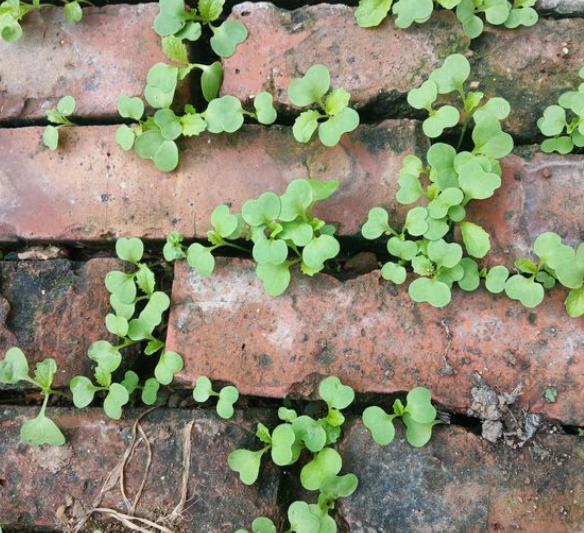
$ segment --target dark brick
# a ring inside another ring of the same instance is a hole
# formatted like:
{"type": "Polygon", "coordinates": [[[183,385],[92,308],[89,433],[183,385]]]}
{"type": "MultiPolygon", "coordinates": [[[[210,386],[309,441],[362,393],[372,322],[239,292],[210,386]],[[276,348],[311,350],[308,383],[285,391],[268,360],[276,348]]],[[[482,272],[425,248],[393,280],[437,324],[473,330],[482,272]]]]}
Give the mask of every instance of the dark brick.
{"type": "MultiPolygon", "coordinates": [[[[227,454],[239,447],[254,447],[256,421],[266,421],[265,411],[247,410],[243,416],[229,421],[223,421],[203,410],[194,411],[158,409],[145,417],[141,423],[152,447],[152,463],[144,492],[137,508],[137,515],[155,520],[170,513],[179,502],[182,474],[183,430],[187,423],[193,421],[191,458],[188,499],[180,521],[175,526],[176,531],[209,533],[233,531],[239,527],[248,527],[255,516],[264,515],[277,518],[277,494],[278,478],[276,470],[267,463],[254,487],[245,487],[227,465],[227,454]]],[[[33,409],[4,407],[0,412],[0,521],[5,528],[47,528],[65,530],[65,525],[57,516],[64,514],[71,523],[91,507],[107,476],[115,467],[130,443],[132,425],[139,411],[130,411],[122,422],[109,421],[100,409],[81,410],[49,409],[49,414],[63,430],[69,440],[65,446],[36,448],[19,443],[19,429],[24,419],[34,415],[33,409]],[[58,510],[68,502],[67,508],[58,510]]],[[[143,444],[138,446],[125,474],[127,496],[132,500],[142,479],[147,455],[143,444]]],[[[101,506],[126,511],[118,485],[106,493],[101,506]]],[[[93,531],[96,527],[87,527],[82,531],[93,531]]],[[[96,515],[98,523],[105,515],[96,515]]]]}

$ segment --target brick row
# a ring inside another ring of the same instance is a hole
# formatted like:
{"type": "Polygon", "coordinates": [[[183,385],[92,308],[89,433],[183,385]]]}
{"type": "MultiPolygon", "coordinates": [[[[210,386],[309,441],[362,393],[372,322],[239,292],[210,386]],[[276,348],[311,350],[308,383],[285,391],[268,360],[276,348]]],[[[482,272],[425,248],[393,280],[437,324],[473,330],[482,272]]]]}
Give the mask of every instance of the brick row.
{"type": "Polygon", "coordinates": [[[213,277],[202,279],[184,264],[176,264],[167,346],[183,355],[186,367],[177,379],[188,386],[201,374],[236,384],[243,394],[278,397],[294,396],[312,397],[323,376],[336,375],[360,392],[392,393],[423,385],[431,389],[436,400],[450,410],[465,412],[470,406],[470,392],[477,373],[501,392],[510,392],[521,383],[523,390],[518,402],[524,408],[570,424],[584,423],[584,408],[578,399],[584,384],[584,319],[568,319],[563,307],[564,291],[553,290],[541,307],[530,310],[502,295],[494,296],[483,290],[466,293],[454,288],[452,304],[442,310],[412,303],[405,288],[381,282],[378,270],[344,282],[325,274],[312,278],[294,274],[289,290],[282,297],[274,298],[265,295],[250,260],[220,259],[213,277]],[[559,391],[556,403],[547,403],[542,395],[550,385],[559,391]]]}
{"type": "Polygon", "coordinates": [[[584,466],[584,441],[575,436],[552,434],[537,435],[535,446],[516,451],[501,445],[494,446],[462,428],[437,426],[429,444],[422,449],[411,449],[400,430],[391,446],[377,447],[360,421],[351,424],[341,447],[344,460],[344,470],[354,472],[360,479],[359,488],[351,498],[340,500],[338,513],[343,522],[349,524],[352,531],[405,531],[414,532],[437,531],[511,531],[565,533],[580,531],[584,522],[584,486],[581,473],[584,466]]]}
{"type": "Polygon", "coordinates": [[[23,23],[23,38],[15,43],[0,42],[0,122],[45,118],[47,110],[53,107],[62,96],[72,95],[77,101],[76,115],[86,118],[105,120],[117,116],[117,101],[120,95],[137,96],[142,94],[148,70],[154,63],[164,60],[159,38],[152,29],[152,22],[158,11],[158,3],[131,5],[112,5],[84,8],[83,20],[75,25],[64,21],[62,8],[46,8],[26,16],[23,23]]]}
{"type": "MultiPolygon", "coordinates": [[[[279,9],[268,3],[245,2],[235,7],[231,16],[248,25],[249,37],[234,56],[224,61],[225,77],[222,91],[248,101],[261,90],[271,91],[280,109],[291,109],[287,96],[287,88],[291,79],[304,73],[312,64],[322,63],[330,68],[333,86],[342,86],[350,92],[354,107],[368,111],[371,117],[398,116],[411,111],[405,107],[405,93],[418,85],[451,53],[468,51],[469,43],[453,13],[436,13],[428,23],[403,30],[396,28],[393,22],[387,22],[374,29],[359,28],[354,17],[354,8],[340,5],[321,4],[290,11],[279,9]]],[[[534,138],[538,133],[536,122],[545,107],[552,104],[562,92],[574,89],[578,83],[577,73],[584,55],[584,18],[567,19],[541,19],[535,27],[510,30],[489,27],[473,49],[471,78],[487,96],[497,95],[508,99],[512,107],[512,113],[506,124],[508,131],[523,138],[534,138]]]]}
{"type": "Polygon", "coordinates": [[[74,375],[81,374],[90,375],[93,364],[87,357],[87,350],[92,341],[109,337],[103,321],[109,310],[109,295],[104,285],[104,279],[107,272],[120,267],[116,259],[92,259],[85,263],[74,262],[64,259],[43,261],[0,262],[0,359],[4,356],[5,351],[12,346],[19,346],[27,355],[31,371],[36,362],[48,357],[54,358],[59,368],[53,383],[56,387],[66,386],[74,375]]]}
{"type": "Polygon", "coordinates": [[[562,16],[580,16],[584,15],[584,0],[538,0],[535,7],[542,12],[556,14],[562,16]]]}
{"type": "MultiPolygon", "coordinates": [[[[178,531],[219,533],[247,526],[255,516],[264,515],[277,519],[278,472],[266,463],[258,482],[252,487],[244,486],[227,465],[227,455],[237,447],[253,447],[256,421],[269,423],[266,411],[250,410],[230,421],[224,421],[204,411],[158,409],[145,417],[141,424],[152,448],[152,462],[142,496],[136,509],[136,515],[146,519],[157,520],[171,513],[180,500],[183,473],[184,427],[193,421],[187,501],[176,522],[164,524],[178,531]]],[[[109,473],[115,468],[131,441],[131,428],[140,412],[129,410],[121,422],[109,421],[100,409],[75,410],[50,408],[48,413],[62,429],[68,441],[65,446],[35,448],[19,443],[19,430],[24,419],[34,416],[35,409],[4,407],[0,411],[0,524],[9,530],[53,530],[64,531],[78,522],[92,506],[109,473]]],[[[129,499],[133,500],[143,477],[147,457],[146,448],[143,442],[137,446],[125,472],[125,490],[129,499]]],[[[127,512],[117,483],[105,493],[101,506],[127,512]]],[[[104,514],[96,516],[82,531],[93,531],[103,527],[104,514]]]]}
{"type": "MultiPolygon", "coordinates": [[[[328,149],[316,142],[306,146],[295,142],[288,127],[247,126],[236,135],[203,136],[185,141],[181,147],[181,164],[174,174],[159,173],[152,165],[120,150],[113,138],[115,128],[111,126],[78,128],[65,132],[63,150],[54,153],[41,147],[41,128],[0,129],[0,168],[4,169],[0,174],[0,243],[21,239],[37,241],[110,241],[122,235],[161,240],[174,229],[190,238],[205,238],[210,225],[210,214],[216,205],[226,203],[236,210],[248,199],[267,191],[282,193],[290,181],[297,178],[339,179],[340,191],[318,208],[317,215],[337,225],[339,234],[345,237],[358,234],[370,208],[381,205],[387,208],[398,226],[403,222],[408,208],[397,204],[395,197],[400,166],[406,154],[424,154],[428,146],[416,122],[388,120],[376,126],[365,125],[345,138],[336,148],[328,149]]],[[[518,256],[527,254],[535,238],[544,231],[556,231],[572,244],[580,242],[584,233],[584,156],[546,155],[531,149],[503,160],[503,185],[493,198],[471,204],[469,219],[482,224],[491,234],[493,249],[487,260],[511,265],[518,256]]]]}

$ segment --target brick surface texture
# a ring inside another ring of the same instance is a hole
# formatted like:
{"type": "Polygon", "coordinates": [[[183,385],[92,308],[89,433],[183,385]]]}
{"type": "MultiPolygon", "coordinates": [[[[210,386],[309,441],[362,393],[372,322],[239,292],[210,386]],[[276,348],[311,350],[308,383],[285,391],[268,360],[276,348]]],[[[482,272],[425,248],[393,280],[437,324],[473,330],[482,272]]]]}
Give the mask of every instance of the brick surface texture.
{"type": "Polygon", "coordinates": [[[281,397],[289,395],[313,396],[321,379],[328,375],[336,375],[359,391],[392,393],[423,385],[430,389],[437,400],[449,409],[464,412],[469,406],[474,373],[478,373],[502,392],[510,392],[521,382],[524,391],[518,402],[526,408],[575,425],[584,415],[579,399],[583,384],[584,318],[571,320],[564,316],[562,290],[554,291],[541,309],[529,310],[503,296],[495,297],[481,290],[469,294],[455,289],[452,303],[443,310],[413,304],[404,288],[380,282],[378,271],[342,283],[328,275],[311,278],[296,276],[286,294],[276,299],[266,295],[255,275],[253,262],[244,260],[221,260],[214,277],[203,279],[182,264],[176,265],[173,301],[167,341],[169,348],[184,354],[186,366],[179,379],[190,385],[200,374],[234,383],[246,394],[281,397]],[[555,404],[544,403],[543,392],[551,383],[561,391],[555,404]]]}
{"type": "MultiPolygon", "coordinates": [[[[257,485],[245,487],[227,467],[226,457],[233,449],[253,445],[253,429],[257,420],[267,421],[265,412],[251,410],[244,416],[226,422],[200,411],[195,414],[187,411],[161,409],[147,415],[141,423],[153,451],[152,462],[143,494],[136,508],[138,516],[155,520],[170,514],[179,502],[183,471],[183,455],[186,425],[192,421],[190,467],[188,478],[188,502],[175,525],[177,531],[223,532],[232,531],[249,523],[250,518],[263,514],[277,519],[277,471],[267,465],[257,485]]],[[[0,408],[0,480],[0,523],[6,528],[47,528],[63,531],[66,526],[76,524],[95,504],[95,500],[111,471],[115,469],[131,441],[132,427],[139,413],[130,411],[122,422],[105,421],[101,410],[74,411],[66,409],[53,409],[54,418],[68,437],[68,444],[62,447],[33,448],[18,443],[19,428],[24,419],[35,415],[34,409],[18,408],[0,408]]],[[[126,493],[132,502],[143,477],[147,458],[146,447],[143,440],[127,465],[125,476],[126,493]]],[[[100,507],[117,509],[126,513],[117,483],[104,496],[100,507]]],[[[99,525],[88,526],[81,531],[94,531],[99,525]]],[[[95,514],[97,522],[105,520],[103,515],[95,514]]]]}
{"type": "MultiPolygon", "coordinates": [[[[363,241],[359,232],[372,206],[386,207],[393,228],[401,228],[409,207],[396,202],[400,169],[406,155],[424,156],[431,144],[421,131],[424,114],[410,109],[405,97],[452,53],[463,53],[472,64],[471,88],[508,99],[513,109],[503,126],[515,139],[515,152],[502,160],[502,186],[491,199],[469,203],[467,219],[481,225],[491,236],[491,251],[480,263],[482,268],[501,263],[512,269],[516,258],[530,256],[533,242],[544,231],[555,231],[571,246],[584,238],[584,153],[562,156],[541,153],[537,118],[565,91],[577,88],[584,55],[584,0],[537,0],[540,21],[533,27],[510,30],[485,24],[484,35],[470,42],[453,12],[437,8],[430,21],[401,30],[391,17],[374,29],[359,28],[354,17],[357,2],[286,0],[238,3],[228,0],[223,17],[244,22],[250,36],[224,64],[222,94],[238,96],[248,110],[259,91],[270,91],[279,114],[276,125],[262,126],[249,119],[238,133],[179,138],[180,164],[175,172],[165,173],[115,144],[119,95],[141,96],[150,66],[166,60],[152,25],[159,3],[110,4],[85,8],[82,23],[67,24],[61,7],[47,7],[23,17],[23,39],[11,45],[0,40],[0,360],[9,347],[18,346],[27,354],[30,367],[50,356],[59,365],[53,386],[65,392],[72,376],[95,374],[86,350],[94,340],[110,338],[103,320],[111,307],[103,279],[110,270],[124,268],[114,256],[114,242],[121,237],[140,237],[146,242],[147,260],[163,278],[173,303],[157,332],[184,360],[184,369],[159,393],[157,407],[148,413],[135,392],[120,421],[109,420],[103,410],[103,391],[87,409],[74,409],[69,400],[54,394],[46,410],[67,436],[65,447],[31,447],[18,441],[21,424],[38,413],[42,395],[27,385],[0,386],[0,528],[6,532],[72,531],[86,518],[79,531],[111,533],[129,530],[99,506],[164,524],[163,533],[225,533],[249,527],[256,516],[271,516],[280,532],[289,530],[285,510],[298,496],[314,503],[318,495],[301,490],[297,474],[311,456],[305,452],[296,465],[278,469],[264,456],[258,482],[249,488],[228,468],[227,455],[236,448],[260,449],[256,423],[275,427],[280,398],[311,416],[319,411],[318,386],[326,376],[336,375],[358,392],[337,447],[343,458],[342,473],[353,472],[360,478],[357,493],[338,502],[334,514],[341,533],[513,532],[574,533],[584,531],[584,441],[577,431],[584,426],[584,318],[569,319],[563,306],[567,292],[557,286],[535,310],[481,288],[469,294],[454,286],[450,305],[442,310],[412,302],[406,288],[380,279],[383,244],[363,241]],[[266,296],[250,259],[217,256],[214,276],[203,279],[182,260],[172,265],[158,263],[165,237],[176,229],[187,243],[206,240],[212,210],[222,203],[239,212],[245,201],[269,190],[280,195],[295,178],[337,179],[339,191],[316,208],[314,215],[336,226],[345,252],[328,272],[311,277],[294,273],[288,292],[277,298],[266,296]],[[362,124],[333,148],[295,142],[291,126],[299,111],[288,101],[287,85],[317,62],[329,68],[333,86],[347,89],[362,124]],[[429,387],[441,419],[428,446],[416,450],[407,444],[401,426],[391,446],[376,446],[360,420],[363,406],[377,403],[387,408],[415,386],[429,387]],[[223,420],[216,415],[215,398],[196,407],[190,389],[200,375],[208,376],[217,388],[236,384],[241,394],[233,420],[223,420]],[[75,128],[62,129],[58,151],[49,151],[42,143],[46,114],[64,94],[76,97],[75,128]],[[49,244],[62,250],[61,259],[19,260],[19,253],[49,244]],[[494,406],[509,394],[521,390],[511,407],[494,406]],[[179,502],[184,481],[188,489],[184,507],[168,518],[179,502]],[[507,433],[494,445],[489,439],[499,423],[507,433]],[[121,483],[116,473],[125,454],[129,457],[121,483]],[[136,505],[132,504],[144,476],[144,489],[136,505]],[[494,401],[480,406],[481,392],[494,401]],[[538,428],[526,443],[520,437],[538,428]]],[[[115,382],[129,369],[149,378],[159,356],[138,358],[136,346],[126,351],[115,382]]],[[[176,110],[188,101],[204,110],[197,73],[177,91],[176,110]]],[[[190,61],[210,63],[210,31],[205,29],[202,41],[189,46],[190,61]]]]}
{"type": "Polygon", "coordinates": [[[0,354],[12,346],[18,346],[27,354],[30,365],[48,357],[54,358],[59,368],[53,384],[58,387],[67,385],[70,379],[77,374],[90,375],[92,363],[86,356],[89,345],[96,340],[109,338],[104,323],[104,317],[109,311],[109,295],[104,285],[104,279],[107,272],[120,267],[119,261],[111,259],[93,259],[85,263],[72,262],[66,259],[48,260],[49,261],[0,262],[0,320],[0,354]]]}

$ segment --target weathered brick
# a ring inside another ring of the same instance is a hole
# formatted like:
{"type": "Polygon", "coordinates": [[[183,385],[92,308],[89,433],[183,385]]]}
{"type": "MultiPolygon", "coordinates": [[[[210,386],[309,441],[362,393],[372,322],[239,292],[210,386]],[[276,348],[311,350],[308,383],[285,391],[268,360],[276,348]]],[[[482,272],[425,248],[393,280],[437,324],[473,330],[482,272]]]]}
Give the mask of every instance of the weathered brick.
{"type": "Polygon", "coordinates": [[[155,62],[163,60],[159,38],[152,29],[152,22],[158,10],[158,4],[116,5],[85,8],[82,22],[73,25],[64,20],[62,8],[46,8],[26,16],[23,23],[23,38],[15,44],[0,42],[0,121],[44,118],[48,109],[55,106],[59,98],[66,95],[73,95],[77,102],[76,116],[103,119],[117,115],[117,101],[120,95],[137,96],[142,94],[148,70],[155,62]]]}
{"type": "Polygon", "coordinates": [[[511,266],[516,259],[529,253],[537,236],[546,231],[556,232],[571,245],[578,245],[584,239],[584,156],[562,156],[535,152],[530,155],[526,152],[523,158],[515,155],[505,158],[503,162],[502,186],[491,199],[473,202],[469,210],[469,219],[480,224],[491,234],[492,250],[484,261],[491,264],[502,263],[511,266]]]}
{"type": "Polygon", "coordinates": [[[374,29],[360,29],[354,17],[354,8],[342,5],[319,4],[290,11],[279,9],[266,2],[245,2],[235,7],[230,16],[245,23],[249,31],[248,39],[238,49],[238,53],[224,61],[225,76],[222,91],[248,100],[263,89],[273,93],[275,101],[280,108],[288,108],[287,88],[292,78],[302,74],[312,65],[318,63],[326,65],[331,73],[332,85],[342,87],[349,91],[356,108],[370,107],[374,113],[386,113],[402,103],[405,93],[422,82],[432,70],[440,65],[442,59],[450,53],[466,51],[469,43],[453,13],[436,13],[427,24],[414,27],[407,31],[400,30],[392,23],[385,23],[374,29]]]}
{"type": "MultiPolygon", "coordinates": [[[[225,78],[222,90],[226,94],[233,94],[243,99],[249,99],[262,90],[270,90],[280,108],[288,109],[287,88],[291,79],[302,74],[314,63],[324,63],[331,71],[333,84],[348,89],[356,108],[365,108],[376,116],[394,116],[413,112],[403,107],[405,94],[418,85],[437,67],[448,54],[467,51],[468,41],[462,34],[460,25],[452,13],[436,13],[428,23],[403,31],[390,22],[373,29],[359,29],[354,19],[354,8],[326,4],[285,11],[265,3],[243,3],[236,7],[231,16],[244,21],[251,34],[233,57],[224,61],[225,78]]],[[[536,27],[512,30],[488,27],[478,46],[474,47],[472,80],[480,82],[480,89],[489,96],[496,95],[508,98],[514,112],[506,124],[510,132],[525,138],[537,135],[536,121],[545,107],[553,103],[562,92],[577,85],[577,74],[584,51],[584,18],[560,20],[541,19],[536,27]]]]}
{"type": "Polygon", "coordinates": [[[176,266],[167,343],[169,349],[178,351],[185,359],[185,369],[179,377],[183,383],[190,384],[201,374],[236,384],[244,394],[279,397],[291,395],[310,396],[324,375],[337,375],[358,391],[391,393],[422,385],[430,388],[436,400],[449,409],[463,411],[468,410],[474,374],[478,373],[499,390],[509,392],[519,384],[524,386],[519,401],[522,407],[573,424],[584,422],[584,408],[579,400],[584,374],[584,319],[569,319],[563,307],[564,291],[556,289],[539,309],[529,310],[503,296],[493,296],[481,290],[468,294],[454,288],[452,304],[442,310],[412,303],[405,288],[379,281],[379,272],[375,271],[344,282],[325,274],[312,278],[295,275],[287,293],[277,299],[265,295],[250,260],[219,259],[213,277],[202,279],[183,263],[176,266]],[[551,384],[559,391],[556,403],[545,403],[542,393],[551,384]]]}
{"type": "Polygon", "coordinates": [[[516,450],[503,446],[494,446],[462,428],[437,426],[430,444],[421,449],[414,449],[407,444],[401,430],[392,444],[383,448],[376,445],[359,420],[351,425],[341,446],[345,471],[355,473],[360,479],[359,488],[353,496],[339,501],[338,514],[352,532],[397,531],[419,532],[436,531],[452,532],[467,531],[510,531],[564,533],[581,530],[584,519],[584,484],[581,473],[584,466],[584,441],[575,436],[561,435],[538,435],[537,446],[516,450]]]}
{"type": "MultiPolygon", "coordinates": [[[[173,530],[195,532],[224,532],[247,526],[258,514],[276,518],[278,477],[275,468],[266,464],[256,485],[245,487],[227,466],[227,454],[239,447],[253,447],[256,421],[266,419],[265,411],[247,410],[244,415],[229,421],[223,421],[203,410],[194,411],[157,409],[140,422],[152,447],[152,462],[144,491],[136,509],[137,516],[156,520],[170,513],[179,502],[183,469],[183,430],[190,421],[194,422],[191,439],[190,473],[188,477],[188,500],[173,530]]],[[[34,415],[34,409],[5,407],[0,412],[0,502],[0,523],[9,529],[47,528],[65,530],[61,515],[73,524],[90,509],[108,474],[115,468],[131,441],[131,428],[138,415],[138,411],[130,411],[121,423],[108,420],[100,409],[78,411],[51,408],[49,414],[63,430],[68,440],[66,446],[35,448],[19,443],[19,429],[24,419],[34,415]]],[[[142,479],[147,457],[144,444],[139,444],[125,472],[126,493],[132,501],[142,479]]],[[[101,506],[127,512],[117,484],[106,493],[101,506]]],[[[105,515],[94,515],[103,521],[105,515]]],[[[98,529],[86,527],[82,531],[98,529]]]]}
{"type": "Polygon", "coordinates": [[[537,9],[544,12],[549,12],[565,16],[574,16],[584,15],[584,0],[538,0],[536,4],[537,9]]]}
{"type": "MultiPolygon", "coordinates": [[[[248,199],[268,190],[283,192],[288,182],[297,178],[339,179],[341,190],[319,210],[319,214],[332,222],[338,222],[340,232],[346,235],[358,232],[369,209],[385,199],[392,204],[397,188],[397,177],[403,158],[408,154],[425,151],[428,146],[425,139],[420,138],[418,125],[411,121],[386,121],[377,126],[363,126],[331,150],[316,142],[306,146],[294,141],[290,128],[247,126],[235,135],[205,135],[182,142],[180,167],[175,173],[165,174],[156,170],[150,161],[139,160],[135,155],[122,152],[113,140],[115,127],[83,127],[64,132],[63,148],[56,153],[42,148],[41,128],[0,129],[0,198],[0,241],[27,239],[38,241],[73,240],[93,241],[131,235],[163,240],[167,234],[176,229],[189,238],[206,236],[210,215],[216,205],[227,202],[237,209],[248,199]]],[[[403,206],[398,215],[403,218],[403,206]]]]}
{"type": "Polygon", "coordinates": [[[512,111],[505,125],[507,131],[524,138],[533,138],[540,134],[536,123],[546,107],[557,102],[558,97],[567,90],[575,90],[581,81],[578,75],[584,55],[584,18],[562,19],[558,20],[541,18],[536,26],[529,28],[520,28],[509,31],[488,27],[481,39],[481,45],[475,48],[472,60],[473,70],[473,78],[481,81],[480,89],[488,96],[499,96],[508,100],[511,105],[512,111]]]}
{"type": "Polygon", "coordinates": [[[4,317],[5,326],[0,325],[0,358],[10,346],[18,346],[26,353],[30,365],[47,357],[55,358],[59,369],[54,382],[55,386],[65,386],[75,374],[89,374],[93,365],[86,355],[91,342],[108,336],[103,320],[109,310],[109,295],[104,285],[106,272],[119,267],[118,261],[111,259],[93,259],[85,263],[72,262],[64,259],[43,261],[0,262],[0,299],[6,302],[2,307],[7,313],[0,312],[0,318],[4,317]]]}

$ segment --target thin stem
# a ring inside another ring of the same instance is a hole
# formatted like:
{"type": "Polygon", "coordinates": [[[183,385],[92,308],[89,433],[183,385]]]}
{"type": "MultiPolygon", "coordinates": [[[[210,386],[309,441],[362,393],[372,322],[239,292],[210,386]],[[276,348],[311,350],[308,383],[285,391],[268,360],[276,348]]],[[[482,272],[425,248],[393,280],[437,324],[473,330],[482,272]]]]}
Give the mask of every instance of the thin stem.
{"type": "Polygon", "coordinates": [[[50,395],[50,391],[44,391],[43,389],[44,398],[43,403],[38,416],[44,416],[50,395]]]}
{"type": "Polygon", "coordinates": [[[238,245],[229,242],[225,242],[224,240],[223,245],[225,246],[233,248],[247,253],[251,253],[250,250],[238,245]]]}
{"type": "Polygon", "coordinates": [[[465,118],[463,124],[462,130],[458,140],[457,147],[457,151],[460,150],[463,141],[465,136],[468,124],[468,120],[465,113],[465,118]]]}

